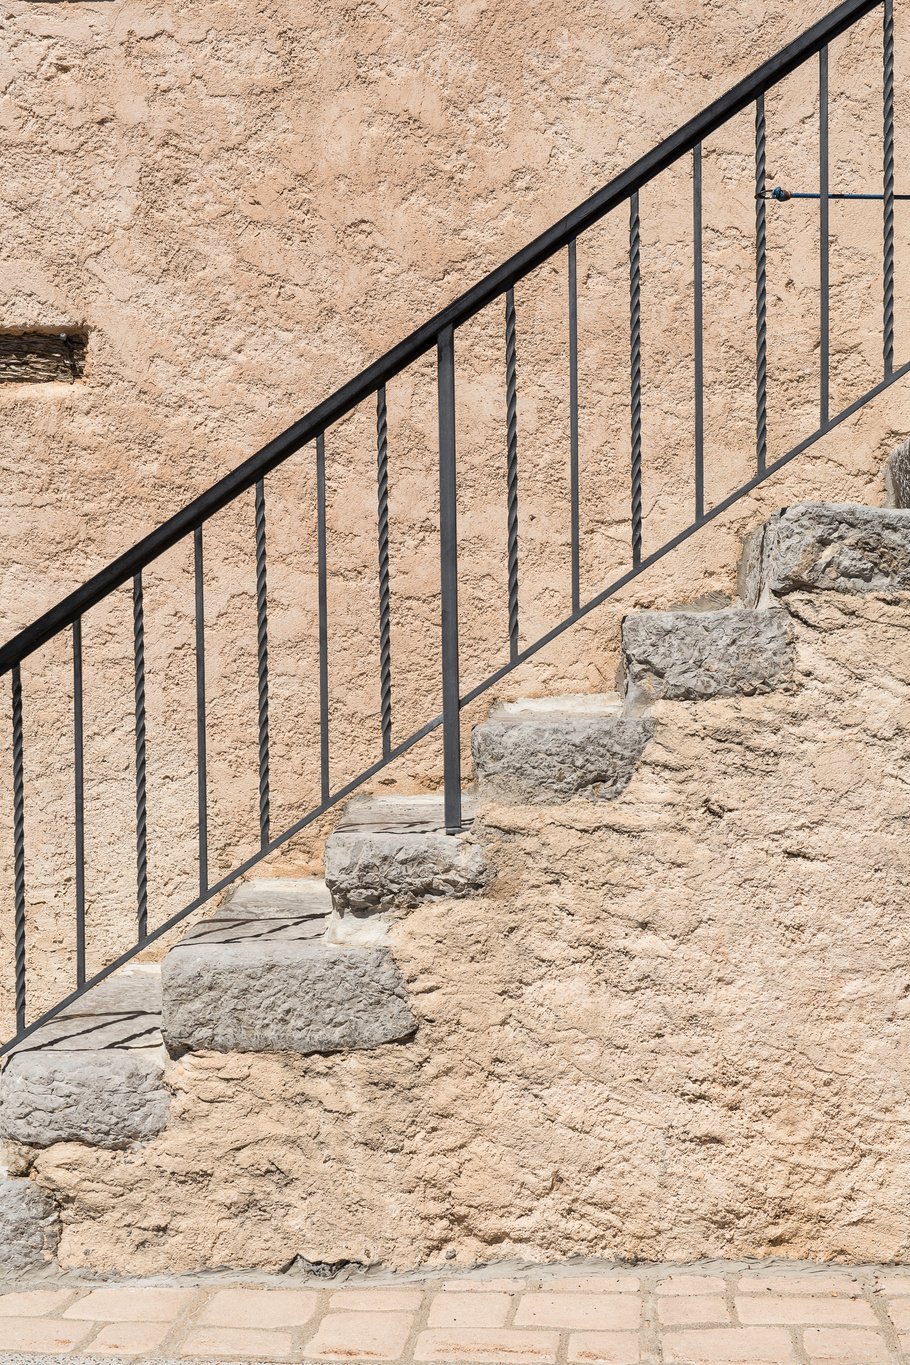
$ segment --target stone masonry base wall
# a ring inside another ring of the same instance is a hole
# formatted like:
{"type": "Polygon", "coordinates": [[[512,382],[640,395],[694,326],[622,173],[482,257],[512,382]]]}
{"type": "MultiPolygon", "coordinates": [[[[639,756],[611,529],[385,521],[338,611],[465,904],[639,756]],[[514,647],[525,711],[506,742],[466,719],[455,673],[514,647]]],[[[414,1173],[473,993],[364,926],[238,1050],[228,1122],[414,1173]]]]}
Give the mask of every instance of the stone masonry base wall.
{"type": "Polygon", "coordinates": [[[413,1040],[330,1057],[190,1054],[168,1065],[173,1101],[169,1126],[145,1148],[113,1153],[61,1143],[35,1157],[33,1173],[62,1202],[61,1264],[138,1274],[227,1265],[278,1268],[294,1260],[353,1261],[403,1268],[440,1262],[452,1248],[458,1265],[519,1255],[543,1262],[577,1254],[642,1259],[777,1256],[847,1261],[906,1259],[910,1248],[907,1214],[910,938],[905,913],[910,803],[910,596],[818,594],[788,596],[797,652],[793,689],[756,697],[656,704],[656,731],[628,788],[616,801],[549,807],[484,806],[479,821],[497,877],[478,900],[424,904],[399,917],[391,938],[420,1025],[413,1040]]]}

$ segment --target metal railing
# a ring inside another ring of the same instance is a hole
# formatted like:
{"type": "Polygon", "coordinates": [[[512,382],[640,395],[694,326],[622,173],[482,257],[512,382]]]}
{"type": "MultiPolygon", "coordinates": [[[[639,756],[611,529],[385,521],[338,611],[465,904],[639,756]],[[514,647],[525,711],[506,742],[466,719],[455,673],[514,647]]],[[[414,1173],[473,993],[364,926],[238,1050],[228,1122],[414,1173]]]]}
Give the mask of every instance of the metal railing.
{"type": "Polygon", "coordinates": [[[0,674],[11,675],[16,1037],[0,1049],[0,1056],[430,734],[442,728],[446,828],[461,828],[461,711],[475,699],[909,371],[910,363],[895,365],[894,269],[895,140],[893,0],[846,0],[839,7],[319,405],[0,648],[0,674]],[[830,412],[829,234],[828,46],[835,39],[877,8],[882,10],[882,367],[879,381],[840,411],[830,412]],[[766,94],[784,78],[818,59],[820,273],[818,422],[812,431],[775,459],[768,451],[768,214],[766,94]],[[514,285],[562,251],[567,255],[571,612],[533,642],[520,646],[519,607],[516,309],[514,285]],[[708,507],[705,492],[705,402],[702,147],[709,136],[750,107],[754,112],[755,222],[754,261],[755,471],[737,489],[708,507]],[[644,553],[642,487],[642,188],[684,157],[691,157],[692,225],[694,448],[692,521],[654,550],[644,553]],[[258,698],[259,849],[214,882],[209,879],[203,530],[212,517],[249,489],[254,489],[258,698]],[[375,403],[378,539],[379,679],[382,757],[339,787],[333,787],[330,763],[326,535],[326,442],[332,428],[364,401],[375,403]],[[632,459],[627,478],[632,560],[627,569],[583,602],[580,579],[580,517],[577,240],[587,229],[625,206],[628,220],[629,414],[632,459]],[[136,890],[135,944],[89,977],[86,972],[85,824],[82,623],[85,613],[120,588],[132,584],[136,890]],[[198,803],[198,895],[162,924],[149,928],[144,571],[159,555],[191,537],[195,587],[196,758],[198,803]],[[462,325],[498,299],[504,301],[505,403],[507,418],[507,527],[508,661],[466,692],[460,688],[459,665],[455,335],[462,325]],[[389,537],[389,440],[386,386],[409,365],[435,350],[438,420],[442,710],[405,738],[393,738],[389,537]],[[270,809],[270,741],[266,475],[307,445],[315,449],[319,648],[320,800],[279,833],[274,832],[270,809]],[[28,1014],[24,704],[20,664],[42,646],[67,631],[71,638],[73,694],[74,876],[76,901],[72,990],[36,1019],[28,1014]]]}

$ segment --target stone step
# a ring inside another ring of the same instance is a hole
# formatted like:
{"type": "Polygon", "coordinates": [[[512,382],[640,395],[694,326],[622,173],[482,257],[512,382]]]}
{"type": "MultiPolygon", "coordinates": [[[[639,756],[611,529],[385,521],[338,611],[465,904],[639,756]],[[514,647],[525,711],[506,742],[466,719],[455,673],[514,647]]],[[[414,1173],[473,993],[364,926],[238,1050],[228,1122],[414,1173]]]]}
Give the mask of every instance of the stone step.
{"type": "Polygon", "coordinates": [[[325,877],[338,916],[360,916],[388,910],[412,908],[424,900],[470,897],[483,889],[491,875],[482,850],[469,834],[475,802],[468,794],[464,798],[465,831],[455,836],[445,832],[443,796],[400,797],[390,796],[361,798],[349,803],[338,826],[325,844],[325,877]]]}
{"type": "Polygon", "coordinates": [[[765,693],[791,683],[794,665],[792,635],[788,614],[782,611],[735,608],[716,611],[648,611],[626,617],[622,626],[622,647],[627,696],[631,703],[648,703],[660,699],[693,700],[765,693]]]}
{"type": "Polygon", "coordinates": [[[617,694],[539,699],[506,704],[494,709],[488,720],[473,729],[472,748],[478,791],[480,797],[515,804],[553,804],[579,798],[602,800],[616,797],[627,787],[653,729],[649,719],[622,715],[622,699],[617,694]]]}
{"type": "Polygon", "coordinates": [[[162,1029],[170,1050],[334,1052],[372,1047],[409,1036],[417,1028],[402,977],[386,944],[340,944],[327,939],[332,907],[326,883],[312,879],[259,879],[239,887],[212,917],[193,927],[167,955],[162,966],[162,1029]]]}
{"type": "Polygon", "coordinates": [[[88,993],[22,1043],[7,1060],[0,1078],[0,1137],[34,1147],[45,1147],[59,1141],[75,1141],[106,1148],[121,1148],[149,1140],[166,1125],[170,1098],[164,1083],[165,1054],[161,1032],[161,978],[158,966],[135,965],[122,969],[88,993]]]}
{"type": "Polygon", "coordinates": [[[741,595],[748,606],[800,591],[834,591],[844,593],[910,591],[910,509],[872,508],[865,505],[808,503],[786,508],[775,514],[747,543],[740,575],[741,595]]]}

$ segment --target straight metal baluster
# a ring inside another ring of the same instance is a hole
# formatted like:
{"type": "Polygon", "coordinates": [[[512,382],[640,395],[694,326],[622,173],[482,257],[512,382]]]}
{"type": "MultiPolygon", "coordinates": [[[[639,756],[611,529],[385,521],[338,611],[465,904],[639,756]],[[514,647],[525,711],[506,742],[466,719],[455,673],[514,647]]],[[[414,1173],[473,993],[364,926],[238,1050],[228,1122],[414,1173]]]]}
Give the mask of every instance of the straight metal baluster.
{"type": "Polygon", "coordinates": [[[694,248],[693,273],[694,308],[694,422],[695,462],[694,474],[695,519],[700,522],[704,513],[704,377],[703,328],[703,246],[702,223],[702,147],[699,143],[693,150],[693,244],[694,248]]]}
{"type": "Polygon", "coordinates": [[[819,201],[820,263],[820,426],[826,426],[829,416],[829,373],[830,359],[829,284],[829,176],[828,115],[828,50],[826,46],[819,51],[819,155],[820,177],[819,201]]]}
{"type": "Polygon", "coordinates": [[[760,96],[756,101],[755,124],[756,250],[756,472],[763,473],[766,467],[768,438],[767,433],[767,236],[765,195],[767,178],[766,159],[766,127],[764,97],[760,96]]]}
{"type": "Polygon", "coordinates": [[[135,706],[135,762],[136,810],[137,902],[138,942],[142,942],[147,934],[148,914],[147,821],[146,758],[146,709],[143,588],[141,571],[133,577],[134,696],[135,706]]]}
{"type": "Polygon", "coordinates": [[[261,848],[265,848],[269,841],[270,809],[269,689],[268,652],[268,628],[265,498],[263,479],[258,479],[255,486],[256,597],[257,613],[258,734],[259,744],[259,811],[261,848]]]}
{"type": "Polygon", "coordinates": [[[895,193],[895,118],[894,95],[894,29],[893,0],[884,0],[883,37],[884,66],[883,73],[883,170],[884,174],[883,263],[883,349],[884,377],[889,377],[894,369],[895,308],[894,285],[895,253],[894,211],[895,193]]]}
{"type": "Polygon", "coordinates": [[[317,501],[318,606],[319,620],[319,661],[321,794],[323,802],[328,800],[330,792],[328,642],[326,513],[325,446],[324,434],[320,434],[316,440],[317,501]]]}
{"type": "Polygon", "coordinates": [[[630,327],[631,457],[631,526],[633,567],[640,565],[642,554],[642,405],[641,382],[641,294],[639,197],[636,191],[630,199],[630,327]]]}
{"type": "Polygon", "coordinates": [[[195,624],[196,706],[197,740],[197,794],[198,830],[199,893],[204,896],[208,889],[207,792],[206,684],[205,663],[205,620],[203,558],[203,537],[202,526],[197,526],[194,531],[195,624]]]}
{"type": "Polygon", "coordinates": [[[77,618],[72,626],[74,717],[74,796],[75,818],[75,885],[76,907],[76,983],[80,987],[84,984],[86,976],[85,953],[85,858],[84,835],[84,727],[82,645],[81,618],[77,618]]]}
{"type": "Polygon", "coordinates": [[[22,694],[20,668],[18,664],[13,667],[11,679],[13,735],[14,856],[15,932],[15,1000],[17,1031],[26,1026],[26,912],[23,730],[22,694]]]}
{"type": "Polygon", "coordinates": [[[389,511],[388,450],[388,435],[386,391],[383,385],[377,392],[377,457],[378,515],[379,606],[380,682],[381,722],[383,758],[389,758],[392,746],[392,705],[390,607],[389,511]]]}
{"type": "Polygon", "coordinates": [[[569,342],[570,449],[570,499],[572,611],[577,612],[580,606],[580,538],[578,369],[577,270],[576,240],[572,239],[568,247],[569,342]]]}
{"type": "Polygon", "coordinates": [[[505,331],[506,355],[507,462],[508,619],[510,659],[517,657],[519,644],[519,598],[518,493],[517,380],[516,343],[516,322],[513,290],[509,289],[506,294],[505,331]]]}
{"type": "Polygon", "coordinates": [[[454,341],[453,328],[448,327],[439,335],[437,349],[438,416],[439,424],[439,485],[441,600],[441,648],[443,711],[444,795],[445,827],[450,834],[460,830],[462,821],[461,788],[459,648],[458,629],[457,494],[454,341]]]}

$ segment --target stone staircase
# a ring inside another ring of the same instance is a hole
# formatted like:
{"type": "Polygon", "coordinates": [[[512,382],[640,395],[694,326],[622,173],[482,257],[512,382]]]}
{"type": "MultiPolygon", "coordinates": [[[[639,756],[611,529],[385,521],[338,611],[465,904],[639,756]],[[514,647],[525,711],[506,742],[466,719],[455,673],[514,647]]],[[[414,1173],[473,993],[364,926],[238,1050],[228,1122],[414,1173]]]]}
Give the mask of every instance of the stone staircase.
{"type": "MultiPolygon", "coordinates": [[[[169,1122],[168,1060],[192,1051],[329,1053],[407,1044],[421,1024],[390,945],[389,932],[397,917],[425,901],[494,896],[496,871],[476,815],[488,801],[504,806],[620,801],[660,721],[659,702],[695,703],[797,689],[790,597],[811,592],[896,594],[910,591],[910,510],[808,503],[780,511],[749,538],[743,553],[738,601],[723,610],[645,611],[626,618],[622,627],[622,675],[619,695],[535,699],[498,707],[472,734],[475,786],[467,795],[465,827],[457,836],[445,833],[441,798],[384,796],[352,800],[325,846],[325,880],[258,879],[236,887],[216,912],[190,929],[159,965],[125,968],[34,1036],[9,1058],[0,1080],[0,1137],[26,1151],[68,1141],[115,1149],[148,1142],[169,1122]]],[[[0,1270],[30,1269],[53,1254],[56,1209],[33,1181],[15,1174],[0,1184],[0,1270]]]]}

